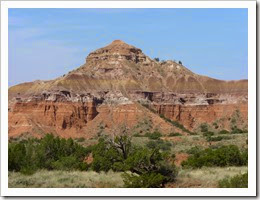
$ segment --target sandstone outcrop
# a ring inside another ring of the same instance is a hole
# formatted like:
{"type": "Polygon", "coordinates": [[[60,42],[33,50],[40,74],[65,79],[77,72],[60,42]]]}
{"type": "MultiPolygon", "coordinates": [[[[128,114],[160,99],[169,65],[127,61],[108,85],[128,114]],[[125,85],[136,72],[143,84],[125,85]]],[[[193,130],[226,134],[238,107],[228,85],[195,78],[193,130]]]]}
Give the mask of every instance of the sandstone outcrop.
{"type": "Polygon", "coordinates": [[[102,131],[109,133],[115,131],[118,126],[124,125],[130,127],[133,132],[143,132],[158,129],[164,133],[175,132],[186,133],[165,120],[160,115],[178,122],[191,131],[195,129],[203,122],[212,123],[218,122],[219,126],[226,129],[230,129],[230,120],[235,112],[239,111],[241,119],[240,126],[246,126],[248,116],[247,98],[248,84],[247,80],[231,81],[223,81],[195,74],[182,65],[173,61],[158,62],[145,55],[142,50],[118,40],[116,40],[109,45],[93,52],[87,56],[85,64],[63,76],[49,81],[38,81],[20,84],[9,88],[9,137],[16,137],[22,134],[28,134],[39,138],[48,131],[66,137],[83,137],[90,138],[102,131]]]}

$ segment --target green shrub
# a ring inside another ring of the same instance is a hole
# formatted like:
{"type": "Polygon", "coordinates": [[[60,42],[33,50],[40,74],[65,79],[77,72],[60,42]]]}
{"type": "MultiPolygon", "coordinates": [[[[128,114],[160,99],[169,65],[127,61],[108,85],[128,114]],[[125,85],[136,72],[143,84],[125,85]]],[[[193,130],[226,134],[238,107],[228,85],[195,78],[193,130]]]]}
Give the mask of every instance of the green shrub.
{"type": "Polygon", "coordinates": [[[208,124],[206,123],[202,123],[200,126],[201,132],[208,132],[208,124]]]}
{"type": "Polygon", "coordinates": [[[25,158],[26,152],[25,144],[21,143],[15,144],[9,143],[8,148],[8,167],[10,171],[20,171],[22,167],[27,163],[24,162],[26,162],[25,158]]]}
{"type": "Polygon", "coordinates": [[[37,167],[37,159],[38,157],[36,152],[35,151],[35,143],[38,141],[34,139],[28,139],[30,140],[25,140],[18,143],[9,143],[8,146],[8,167],[9,171],[20,171],[21,173],[29,175],[36,171],[37,167]]]}
{"type": "Polygon", "coordinates": [[[113,169],[115,171],[120,171],[121,167],[119,166],[119,162],[123,162],[123,157],[117,149],[118,148],[113,147],[110,143],[103,138],[99,138],[99,143],[93,147],[93,152],[92,150],[93,157],[93,161],[91,165],[91,167],[94,171],[98,172],[103,171],[107,172],[111,169],[113,169]]]}
{"type": "MultiPolygon", "coordinates": [[[[133,146],[130,139],[126,136],[117,136],[114,140],[107,138],[101,138],[98,144],[93,147],[93,156],[92,169],[98,172],[111,170],[116,171],[128,172],[123,174],[124,181],[126,187],[163,187],[165,183],[170,181],[174,181],[176,176],[177,172],[174,166],[167,166],[166,161],[168,154],[166,153],[161,153],[160,149],[155,146],[151,148],[133,146]]],[[[160,140],[156,141],[156,142],[160,144],[164,144],[164,142],[160,140]]],[[[151,141],[150,145],[155,143],[155,141],[151,141]]]]}
{"type": "Polygon", "coordinates": [[[214,135],[214,132],[210,132],[206,131],[208,132],[203,132],[203,136],[206,137],[210,137],[214,135]]]}
{"type": "Polygon", "coordinates": [[[87,170],[88,166],[86,163],[82,162],[79,160],[74,156],[65,156],[67,157],[62,157],[58,160],[56,161],[51,164],[53,169],[58,170],[76,170],[78,169],[83,170],[87,170]]]}
{"type": "Polygon", "coordinates": [[[168,182],[174,182],[177,175],[177,171],[175,167],[170,165],[166,164],[165,159],[165,154],[163,154],[157,149],[150,150],[146,148],[138,148],[131,154],[125,162],[127,167],[126,169],[130,171],[135,174],[127,175],[128,174],[123,175],[124,181],[127,187],[163,187],[168,182]]]}
{"type": "Polygon", "coordinates": [[[184,167],[191,168],[200,168],[203,166],[211,167],[214,166],[218,166],[222,167],[227,166],[238,166],[247,165],[248,162],[247,157],[247,153],[245,152],[240,152],[239,148],[237,146],[233,145],[228,145],[230,146],[223,146],[219,148],[215,149],[209,148],[196,152],[190,156],[187,160],[182,162],[182,166],[184,167]]]}
{"type": "Polygon", "coordinates": [[[167,136],[169,137],[182,136],[180,133],[176,132],[177,133],[171,133],[167,136]]]}
{"type": "Polygon", "coordinates": [[[201,152],[202,150],[202,148],[198,146],[194,146],[196,147],[193,147],[186,151],[188,154],[196,154],[201,152]]]}
{"type": "Polygon", "coordinates": [[[149,141],[146,145],[148,148],[153,149],[157,148],[163,151],[170,151],[172,144],[172,143],[168,141],[158,140],[157,141],[151,140],[153,141],[149,141]]]}
{"type": "Polygon", "coordinates": [[[214,121],[213,125],[215,129],[218,129],[219,127],[219,125],[215,122],[214,121]]]}
{"type": "Polygon", "coordinates": [[[146,145],[148,148],[153,149],[157,148],[158,146],[157,141],[149,141],[146,145]]]}
{"type": "Polygon", "coordinates": [[[159,139],[162,135],[160,132],[159,132],[156,131],[152,133],[147,133],[144,135],[150,139],[155,140],[159,139]]]}
{"type": "Polygon", "coordinates": [[[138,133],[136,133],[132,135],[135,137],[144,137],[138,133]]]}
{"type": "Polygon", "coordinates": [[[207,141],[209,142],[214,141],[220,141],[224,139],[227,140],[231,139],[231,137],[225,136],[217,136],[215,137],[207,137],[207,141]]]}
{"type": "Polygon", "coordinates": [[[89,153],[89,150],[87,149],[75,142],[70,138],[66,140],[65,138],[61,139],[58,137],[54,137],[53,135],[47,134],[40,142],[37,148],[37,150],[38,164],[39,168],[43,168],[51,170],[53,169],[52,163],[62,158],[62,157],[73,156],[78,160],[83,161],[84,157],[89,153]]]}
{"type": "Polygon", "coordinates": [[[229,131],[225,130],[221,130],[221,132],[220,130],[218,134],[229,134],[229,131]]]}
{"type": "Polygon", "coordinates": [[[231,135],[232,134],[239,134],[245,132],[243,130],[238,128],[235,126],[236,127],[232,127],[231,135]]]}
{"type": "Polygon", "coordinates": [[[246,149],[241,152],[242,159],[244,164],[247,164],[248,162],[248,149],[246,149]]]}
{"type": "Polygon", "coordinates": [[[79,137],[81,138],[77,138],[76,141],[79,142],[84,142],[85,140],[85,138],[83,137],[79,137]]]}
{"type": "Polygon", "coordinates": [[[222,188],[248,188],[248,173],[244,173],[246,174],[238,175],[237,175],[231,178],[226,178],[222,180],[219,181],[219,187],[222,188]]]}
{"type": "Polygon", "coordinates": [[[41,139],[32,139],[26,140],[16,143],[9,143],[8,150],[8,167],[9,171],[19,171],[25,174],[30,174],[34,172],[38,169],[48,169],[48,170],[65,168],[68,169],[74,169],[83,170],[87,168],[84,166],[83,161],[90,151],[90,149],[82,146],[75,142],[71,139],[60,139],[59,137],[55,137],[51,134],[47,134],[46,136],[41,139]]]}

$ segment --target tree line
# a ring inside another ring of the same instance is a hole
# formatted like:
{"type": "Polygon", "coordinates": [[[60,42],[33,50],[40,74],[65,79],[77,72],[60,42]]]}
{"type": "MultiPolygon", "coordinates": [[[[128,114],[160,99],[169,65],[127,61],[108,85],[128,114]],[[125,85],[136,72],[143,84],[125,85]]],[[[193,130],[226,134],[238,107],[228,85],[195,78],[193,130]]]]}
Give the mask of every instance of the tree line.
{"type": "MultiPolygon", "coordinates": [[[[144,146],[138,146],[133,143],[131,137],[125,134],[118,135],[113,137],[105,136],[101,136],[95,145],[85,147],[76,142],[72,139],[67,139],[56,137],[50,133],[39,139],[30,139],[17,142],[9,142],[8,151],[8,163],[9,171],[15,171],[30,175],[40,169],[55,170],[79,170],[83,171],[92,170],[98,172],[102,171],[107,172],[110,170],[117,172],[121,172],[124,181],[125,187],[154,187],[165,187],[166,183],[174,182],[178,174],[178,170],[174,164],[174,154],[171,154],[171,144],[160,139],[161,133],[146,134],[152,139],[144,146]],[[93,158],[92,163],[87,163],[85,160],[90,154],[93,158]]],[[[189,151],[190,157],[182,163],[182,167],[193,168],[199,168],[203,166],[238,166],[247,165],[247,151],[240,151],[237,146],[232,145],[228,146],[223,146],[216,149],[210,148],[202,150],[203,149],[194,148],[189,151]]]]}

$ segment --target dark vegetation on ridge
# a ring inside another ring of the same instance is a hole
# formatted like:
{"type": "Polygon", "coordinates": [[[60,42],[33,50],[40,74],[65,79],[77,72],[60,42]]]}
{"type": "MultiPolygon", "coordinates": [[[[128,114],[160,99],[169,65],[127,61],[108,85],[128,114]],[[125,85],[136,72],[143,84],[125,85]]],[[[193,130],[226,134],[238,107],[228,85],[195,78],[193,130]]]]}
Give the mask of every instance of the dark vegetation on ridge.
{"type": "MultiPolygon", "coordinates": [[[[185,128],[183,125],[176,121],[170,119],[166,117],[162,114],[159,115],[159,116],[166,121],[170,123],[174,126],[180,129],[185,132],[190,134],[191,135],[197,134],[185,128]]],[[[151,106],[147,104],[140,104],[143,106],[148,109],[152,112],[156,114],[159,114],[152,108],[151,107],[151,106]]]]}

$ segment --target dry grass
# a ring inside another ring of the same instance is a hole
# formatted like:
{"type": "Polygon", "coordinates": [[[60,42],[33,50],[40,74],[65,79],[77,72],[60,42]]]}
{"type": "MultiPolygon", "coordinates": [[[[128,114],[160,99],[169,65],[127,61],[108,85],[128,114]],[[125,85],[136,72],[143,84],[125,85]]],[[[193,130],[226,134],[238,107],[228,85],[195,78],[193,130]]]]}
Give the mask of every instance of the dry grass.
{"type": "Polygon", "coordinates": [[[147,137],[133,137],[132,139],[132,143],[137,146],[144,146],[151,140],[147,137]]]}
{"type": "Polygon", "coordinates": [[[181,152],[185,152],[189,149],[194,146],[198,146],[207,147],[208,145],[207,143],[202,136],[198,135],[194,136],[190,135],[186,135],[188,136],[184,136],[170,137],[164,139],[170,141],[173,143],[173,147],[172,152],[175,153],[181,152]]]}
{"type": "MultiPolygon", "coordinates": [[[[32,175],[28,176],[20,173],[14,172],[9,172],[9,188],[119,188],[124,187],[123,180],[120,173],[113,172],[103,173],[98,173],[91,171],[85,172],[75,171],[71,172],[61,171],[51,171],[41,170],[32,175]]],[[[238,174],[242,174],[247,172],[248,168],[246,167],[227,167],[223,168],[217,167],[210,167],[212,168],[190,169],[180,169],[177,179],[176,183],[168,184],[167,187],[182,188],[214,188],[218,187],[218,181],[225,178],[234,176],[238,174]]]]}
{"type": "Polygon", "coordinates": [[[246,166],[242,166],[244,167],[222,167],[224,168],[218,167],[210,167],[198,169],[182,169],[180,170],[177,178],[177,182],[172,185],[169,185],[169,187],[188,188],[214,188],[218,187],[218,181],[222,179],[234,176],[238,174],[242,174],[247,172],[248,171],[248,167],[246,166]]]}
{"type": "Polygon", "coordinates": [[[116,188],[123,187],[124,183],[121,177],[121,173],[110,172],[106,173],[102,172],[103,173],[98,173],[91,171],[86,172],[76,171],[51,171],[41,170],[30,176],[24,175],[20,173],[14,172],[9,172],[9,177],[8,184],[10,188],[111,188],[116,188]]]}
{"type": "MultiPolygon", "coordinates": [[[[231,145],[235,145],[239,147],[241,149],[247,148],[247,146],[246,142],[248,138],[247,132],[242,134],[228,134],[223,136],[228,136],[232,138],[230,139],[224,139],[220,141],[212,142],[207,142],[205,138],[201,135],[189,135],[185,136],[167,137],[162,138],[165,140],[171,141],[173,144],[172,152],[174,153],[185,152],[190,149],[190,148],[195,146],[199,146],[203,148],[207,148],[211,146],[216,146],[231,145]]],[[[219,136],[219,134],[215,134],[215,136],[219,136]]]]}
{"type": "MultiPolygon", "coordinates": [[[[51,171],[41,170],[30,176],[22,175],[21,173],[9,172],[9,187],[14,188],[20,188],[24,187],[31,188],[114,188],[125,187],[120,173],[113,172],[103,173],[98,173],[91,171],[84,172],[78,171],[51,171]]],[[[230,177],[247,172],[248,168],[246,166],[242,167],[228,167],[222,168],[218,167],[195,169],[180,169],[179,174],[177,178],[177,182],[173,184],[168,184],[167,187],[190,188],[213,188],[218,187],[218,181],[225,178],[230,177]]],[[[161,138],[172,142],[171,152],[176,154],[179,161],[181,161],[178,156],[182,159],[184,154],[180,152],[185,152],[193,146],[201,146],[202,148],[206,148],[210,146],[210,143],[206,141],[202,135],[185,135],[187,136],[165,137],[161,138]]],[[[228,134],[232,139],[215,142],[211,142],[211,146],[220,146],[233,144],[238,146],[240,148],[247,148],[246,141],[248,137],[247,134],[228,134]]],[[[150,140],[146,137],[133,137],[133,144],[143,146],[150,140]]],[[[96,138],[91,140],[85,140],[80,143],[86,146],[96,143],[96,138]]]]}
{"type": "Polygon", "coordinates": [[[216,144],[221,146],[224,145],[235,145],[239,147],[240,149],[245,148],[247,148],[248,147],[246,142],[248,138],[248,134],[247,133],[243,133],[241,134],[228,134],[226,135],[231,137],[231,139],[229,140],[223,140],[216,143],[216,144]]]}

